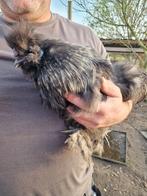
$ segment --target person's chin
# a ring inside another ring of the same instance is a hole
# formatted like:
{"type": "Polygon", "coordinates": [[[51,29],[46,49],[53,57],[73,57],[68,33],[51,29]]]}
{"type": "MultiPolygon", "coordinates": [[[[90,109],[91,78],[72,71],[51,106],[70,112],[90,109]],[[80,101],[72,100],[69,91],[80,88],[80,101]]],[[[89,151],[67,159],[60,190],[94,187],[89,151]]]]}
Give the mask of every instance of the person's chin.
{"type": "Polygon", "coordinates": [[[18,7],[14,7],[10,9],[17,14],[21,14],[21,15],[35,12],[38,10],[38,7],[26,7],[22,8],[18,7]]]}
{"type": "Polygon", "coordinates": [[[22,14],[27,14],[35,12],[39,9],[40,5],[41,4],[38,3],[34,4],[29,4],[25,6],[24,6],[19,5],[21,6],[17,5],[19,6],[12,4],[14,5],[9,6],[9,9],[14,13],[24,15],[22,14]]]}

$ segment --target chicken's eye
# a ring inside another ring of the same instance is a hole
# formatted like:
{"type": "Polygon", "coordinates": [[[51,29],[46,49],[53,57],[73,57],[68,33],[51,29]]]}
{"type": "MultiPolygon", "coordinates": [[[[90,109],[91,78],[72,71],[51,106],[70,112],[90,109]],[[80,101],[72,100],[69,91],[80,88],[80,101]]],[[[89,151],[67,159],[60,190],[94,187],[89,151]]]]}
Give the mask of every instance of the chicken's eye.
{"type": "Polygon", "coordinates": [[[29,52],[28,50],[20,49],[17,51],[18,55],[18,56],[22,57],[26,56],[29,52]]]}

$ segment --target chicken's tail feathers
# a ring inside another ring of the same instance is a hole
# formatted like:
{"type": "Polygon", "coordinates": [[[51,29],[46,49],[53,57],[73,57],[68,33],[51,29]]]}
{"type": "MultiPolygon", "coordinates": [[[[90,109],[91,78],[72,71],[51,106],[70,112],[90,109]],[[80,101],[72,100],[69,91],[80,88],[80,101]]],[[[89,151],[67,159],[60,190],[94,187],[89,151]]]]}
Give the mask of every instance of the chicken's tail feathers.
{"type": "Polygon", "coordinates": [[[135,91],[141,86],[140,73],[139,68],[138,70],[137,66],[128,63],[118,64],[116,63],[112,65],[114,74],[114,78],[115,82],[120,89],[123,97],[123,101],[126,101],[130,99],[133,99],[134,94],[136,93],[135,91]]]}

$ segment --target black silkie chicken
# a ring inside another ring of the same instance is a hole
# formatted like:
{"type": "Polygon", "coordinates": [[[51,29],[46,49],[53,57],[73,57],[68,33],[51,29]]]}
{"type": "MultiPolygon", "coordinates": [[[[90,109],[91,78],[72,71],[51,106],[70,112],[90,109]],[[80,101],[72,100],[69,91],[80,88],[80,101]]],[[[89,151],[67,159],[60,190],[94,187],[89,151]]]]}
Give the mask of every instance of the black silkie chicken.
{"type": "Polygon", "coordinates": [[[102,80],[102,77],[112,80],[121,90],[124,102],[130,99],[135,100],[139,93],[136,93],[137,89],[140,89],[140,81],[138,72],[134,66],[128,65],[112,65],[98,56],[94,50],[89,48],[70,44],[57,40],[45,40],[39,35],[34,33],[31,27],[27,24],[19,23],[6,37],[9,46],[13,49],[15,57],[15,65],[23,70],[24,74],[29,75],[34,81],[38,90],[39,90],[42,101],[59,112],[59,113],[65,121],[68,135],[66,142],[70,148],[75,148],[77,144],[80,147],[84,157],[88,161],[90,161],[92,152],[96,151],[102,154],[103,148],[103,140],[109,130],[105,128],[97,129],[93,130],[85,128],[70,118],[66,111],[67,106],[71,105],[77,113],[80,109],[75,106],[70,104],[65,98],[65,94],[70,93],[76,94],[85,100],[89,107],[89,112],[96,112],[96,108],[98,108],[99,102],[107,98],[100,92],[100,88],[102,80]]]}

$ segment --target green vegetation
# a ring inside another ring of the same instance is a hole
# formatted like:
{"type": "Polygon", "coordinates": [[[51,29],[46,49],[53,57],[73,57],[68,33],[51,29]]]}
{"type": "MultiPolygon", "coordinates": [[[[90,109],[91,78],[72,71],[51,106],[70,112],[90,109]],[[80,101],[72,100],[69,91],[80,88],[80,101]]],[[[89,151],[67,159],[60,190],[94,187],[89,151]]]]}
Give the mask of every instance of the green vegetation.
{"type": "MultiPolygon", "coordinates": [[[[87,20],[90,26],[97,32],[98,36],[102,38],[113,39],[119,39],[123,44],[122,39],[136,40],[140,48],[142,48],[145,54],[141,57],[139,57],[140,64],[147,68],[147,46],[143,40],[147,40],[147,0],[76,0],[73,2],[75,2],[79,11],[82,11],[87,13],[87,20]]],[[[131,48],[130,44],[128,44],[124,46],[131,48]]],[[[133,48],[132,48],[132,52],[134,53],[133,48]]]]}

